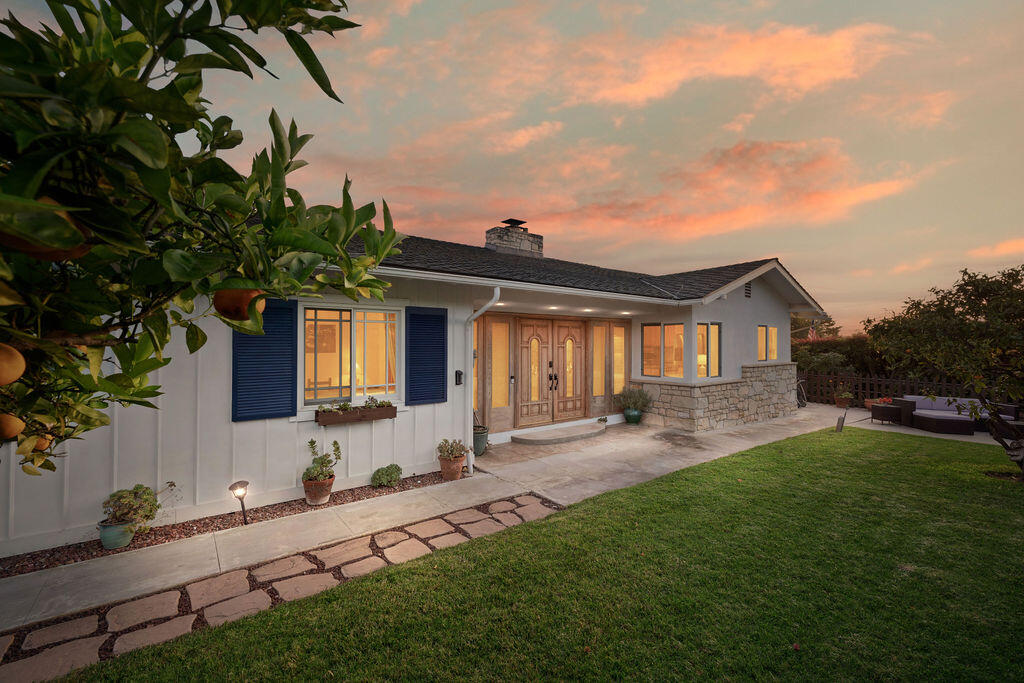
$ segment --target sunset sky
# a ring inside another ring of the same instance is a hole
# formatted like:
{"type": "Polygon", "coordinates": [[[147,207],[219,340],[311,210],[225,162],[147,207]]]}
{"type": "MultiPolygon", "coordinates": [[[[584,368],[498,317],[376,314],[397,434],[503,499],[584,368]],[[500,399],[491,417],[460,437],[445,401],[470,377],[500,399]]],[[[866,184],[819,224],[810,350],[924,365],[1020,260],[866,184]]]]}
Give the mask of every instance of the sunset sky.
{"type": "MultiPolygon", "coordinates": [[[[332,102],[315,87],[275,33],[259,41],[280,79],[224,74],[208,80],[215,113],[230,113],[246,134],[246,145],[230,160],[241,166],[270,139],[266,121],[271,107],[317,137],[302,155],[311,165],[291,177],[310,201],[338,203],[346,172],[358,199],[387,198],[402,232],[482,245],[484,230],[511,216],[525,220],[530,230],[544,235],[546,255],[659,274],[776,255],[849,332],[861,321],[935,285],[950,284],[960,267],[992,271],[1024,260],[1024,2],[862,1],[854,3],[783,1],[471,2],[416,0],[351,0],[350,18],[364,27],[313,42],[345,105],[332,102]]],[[[39,2],[18,1],[13,10],[46,15],[39,2]]]]}

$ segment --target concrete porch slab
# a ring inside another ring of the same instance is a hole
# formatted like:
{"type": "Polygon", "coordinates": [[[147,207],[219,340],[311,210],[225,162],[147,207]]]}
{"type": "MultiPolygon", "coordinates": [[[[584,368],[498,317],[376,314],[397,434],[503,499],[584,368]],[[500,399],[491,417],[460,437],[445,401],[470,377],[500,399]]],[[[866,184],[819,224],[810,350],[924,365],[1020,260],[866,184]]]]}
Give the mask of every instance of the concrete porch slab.
{"type": "Polygon", "coordinates": [[[594,422],[589,424],[577,425],[568,427],[554,428],[511,436],[511,442],[530,445],[555,445],[590,438],[606,432],[606,424],[602,422],[594,422]]]}

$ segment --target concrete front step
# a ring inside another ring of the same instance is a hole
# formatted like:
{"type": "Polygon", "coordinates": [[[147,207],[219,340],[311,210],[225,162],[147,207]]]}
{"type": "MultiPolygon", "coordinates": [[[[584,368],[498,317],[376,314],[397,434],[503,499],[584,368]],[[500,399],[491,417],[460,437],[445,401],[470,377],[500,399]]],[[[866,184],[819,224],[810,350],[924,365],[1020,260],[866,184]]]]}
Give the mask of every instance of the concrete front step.
{"type": "Polygon", "coordinates": [[[595,422],[582,425],[577,425],[569,427],[555,428],[515,435],[510,438],[512,442],[531,445],[548,445],[559,444],[593,437],[602,434],[606,429],[606,422],[595,422]]]}

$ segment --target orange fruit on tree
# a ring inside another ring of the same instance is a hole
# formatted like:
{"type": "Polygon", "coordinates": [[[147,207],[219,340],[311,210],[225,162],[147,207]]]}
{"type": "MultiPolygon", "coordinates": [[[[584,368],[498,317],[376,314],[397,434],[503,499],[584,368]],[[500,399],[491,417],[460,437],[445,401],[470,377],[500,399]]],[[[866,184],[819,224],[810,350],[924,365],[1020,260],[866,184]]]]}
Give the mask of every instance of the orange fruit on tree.
{"type": "Polygon", "coordinates": [[[26,426],[24,421],[12,414],[0,414],[0,440],[6,440],[14,438],[22,432],[26,426]]]}
{"type": "Polygon", "coordinates": [[[16,349],[8,344],[0,343],[0,385],[5,385],[10,384],[18,380],[23,374],[26,368],[26,362],[23,355],[16,349]]]}
{"type": "Polygon", "coordinates": [[[53,440],[53,436],[48,434],[43,434],[38,436],[33,450],[38,451],[44,451],[49,448],[53,440]]]}
{"type": "MultiPolygon", "coordinates": [[[[214,293],[213,302],[215,310],[222,316],[231,320],[244,321],[249,320],[248,307],[253,298],[264,293],[261,289],[221,289],[214,293]]],[[[265,299],[261,299],[256,306],[256,310],[262,313],[265,308],[265,299]]]]}

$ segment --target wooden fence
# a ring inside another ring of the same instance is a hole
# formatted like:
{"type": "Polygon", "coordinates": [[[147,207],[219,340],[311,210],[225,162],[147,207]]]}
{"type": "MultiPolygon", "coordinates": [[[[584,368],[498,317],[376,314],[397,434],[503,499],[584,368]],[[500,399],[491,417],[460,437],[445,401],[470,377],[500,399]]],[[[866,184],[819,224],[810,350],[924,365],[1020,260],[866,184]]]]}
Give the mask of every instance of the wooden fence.
{"type": "Polygon", "coordinates": [[[891,397],[900,397],[904,395],[927,395],[968,397],[974,394],[957,383],[950,382],[846,375],[833,375],[810,373],[799,373],[799,379],[803,380],[808,402],[833,403],[836,392],[848,391],[853,394],[852,405],[862,405],[865,398],[891,397]]]}

